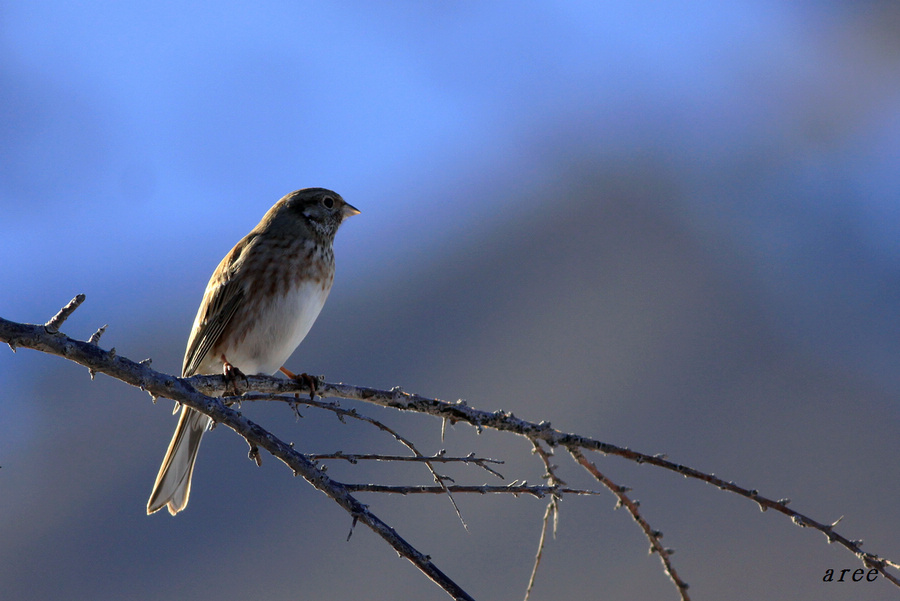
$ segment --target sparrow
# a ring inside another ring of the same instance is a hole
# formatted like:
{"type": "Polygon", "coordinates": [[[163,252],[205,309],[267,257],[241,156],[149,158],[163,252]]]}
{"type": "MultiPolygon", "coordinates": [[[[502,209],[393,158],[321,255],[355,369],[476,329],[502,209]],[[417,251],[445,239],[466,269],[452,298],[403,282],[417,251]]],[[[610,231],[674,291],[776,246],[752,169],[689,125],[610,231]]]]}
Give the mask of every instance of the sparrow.
{"type": "MultiPolygon", "coordinates": [[[[222,260],[211,276],[193,324],[183,361],[182,376],[222,373],[233,378],[235,374],[273,374],[279,370],[295,378],[283,365],[307,334],[320,312],[332,287],[335,269],[333,243],[336,232],[345,219],[360,212],[335,192],[321,188],[306,188],[286,194],[265,215],[252,231],[236,244],[222,260]]],[[[148,516],[166,505],[171,516],[186,508],[191,488],[191,477],[201,440],[212,419],[183,405],[177,426],[156,479],[147,507],[148,516]]]]}

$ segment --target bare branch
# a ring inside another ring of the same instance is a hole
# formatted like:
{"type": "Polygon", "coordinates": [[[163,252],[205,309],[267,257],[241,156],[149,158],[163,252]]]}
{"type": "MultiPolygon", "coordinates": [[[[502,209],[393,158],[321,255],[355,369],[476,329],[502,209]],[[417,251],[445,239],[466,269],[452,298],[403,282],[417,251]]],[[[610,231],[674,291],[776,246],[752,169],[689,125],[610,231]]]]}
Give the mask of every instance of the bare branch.
{"type": "MultiPolygon", "coordinates": [[[[103,373],[146,391],[154,398],[162,396],[187,405],[213,418],[215,423],[223,423],[245,438],[251,447],[255,444],[277,457],[344,508],[357,520],[362,521],[456,599],[471,598],[420,553],[355,499],[343,485],[330,479],[308,458],[224,405],[219,399],[201,394],[226,390],[227,383],[222,376],[199,376],[183,379],[152,370],[147,362],[137,363],[101,349],[97,345],[72,339],[54,332],[84,298],[81,294],[45,325],[23,324],[0,319],[0,339],[12,348],[25,347],[64,357],[96,372],[103,373]]],[[[486,412],[468,406],[464,401],[448,402],[404,392],[400,389],[385,390],[334,383],[321,383],[315,391],[319,396],[357,400],[405,411],[430,414],[453,423],[468,423],[480,431],[486,428],[513,433],[543,442],[550,447],[564,447],[571,453],[589,450],[617,456],[639,463],[646,463],[706,482],[721,489],[754,500],[763,512],[770,509],[788,516],[797,526],[813,528],[823,533],[830,543],[837,543],[854,553],[867,568],[875,569],[896,586],[900,586],[900,579],[887,571],[888,567],[897,569],[897,564],[860,548],[861,541],[850,540],[834,531],[835,524],[822,523],[789,508],[787,499],[775,500],[760,495],[758,491],[745,488],[693,468],[672,462],[660,455],[650,455],[553,428],[548,422],[529,422],[504,411],[486,412]]],[[[246,381],[250,389],[268,393],[309,393],[308,384],[263,376],[249,376],[246,381]]],[[[451,491],[437,475],[437,480],[449,495],[451,491]]]]}
{"type": "MultiPolygon", "coordinates": [[[[334,383],[322,383],[316,393],[323,397],[333,397],[364,401],[401,410],[428,414],[447,419],[452,423],[465,422],[479,429],[487,428],[514,433],[543,441],[550,446],[590,450],[621,457],[639,463],[650,464],[688,477],[706,482],[726,491],[743,496],[756,502],[762,511],[772,509],[787,516],[798,526],[814,528],[825,534],[829,542],[841,545],[856,555],[867,568],[875,569],[899,588],[900,579],[886,570],[890,567],[897,565],[875,554],[862,551],[859,543],[835,532],[832,525],[819,522],[787,507],[787,500],[777,501],[760,495],[758,491],[745,488],[693,468],[672,462],[661,455],[649,455],[572,433],[568,433],[552,428],[549,422],[535,423],[515,417],[512,413],[503,411],[487,412],[470,407],[463,400],[454,403],[404,392],[395,388],[391,391],[334,383]]],[[[256,390],[282,393],[297,391],[296,383],[264,377],[251,378],[251,385],[256,390]]],[[[222,387],[220,376],[194,377],[204,379],[196,384],[216,390],[222,387]]]]}
{"type": "Polygon", "coordinates": [[[287,401],[296,411],[296,405],[300,403],[334,412],[339,418],[348,417],[374,425],[381,430],[390,434],[398,441],[405,446],[426,465],[431,474],[434,481],[445,490],[446,494],[452,505],[458,518],[465,529],[469,530],[457,504],[445,482],[452,479],[447,476],[439,475],[432,464],[429,458],[422,454],[412,442],[393,429],[378,420],[361,414],[355,409],[345,409],[333,403],[317,401],[313,398],[303,399],[296,395],[292,398],[282,397],[282,396],[245,394],[239,397],[228,398],[227,401],[241,402],[245,401],[276,400],[287,401]]]}
{"type": "Polygon", "coordinates": [[[308,458],[224,404],[217,398],[204,395],[195,390],[186,380],[155,371],[148,366],[102,350],[98,346],[57,334],[51,334],[45,326],[11,322],[0,318],[0,340],[64,357],[99,373],[103,373],[147,391],[153,396],[173,399],[211,417],[215,423],[224,424],[246,439],[250,446],[264,449],[282,461],[298,475],[331,498],[343,508],[357,521],[364,523],[452,597],[459,600],[472,600],[471,596],[432,563],[429,557],[420,552],[349,493],[342,484],[331,479],[308,458]]]}
{"type": "Polygon", "coordinates": [[[672,550],[664,547],[660,541],[662,534],[658,531],[653,530],[639,512],[636,502],[632,501],[625,493],[626,489],[615,484],[603,474],[599,470],[593,463],[587,460],[578,448],[570,448],[569,451],[575,460],[580,464],[600,482],[616,495],[619,505],[626,508],[641,528],[651,543],[651,552],[658,553],[663,564],[665,571],[677,588],[683,601],[691,601],[687,591],[690,586],[679,577],[671,562],[671,556],[672,550]]]}
{"type": "Polygon", "coordinates": [[[594,496],[606,493],[601,491],[544,485],[529,485],[525,482],[514,482],[507,486],[488,485],[450,485],[446,487],[436,486],[415,486],[341,483],[343,487],[350,492],[364,492],[391,493],[404,495],[413,494],[435,494],[446,493],[447,489],[453,493],[499,494],[526,495],[542,498],[548,496],[569,494],[576,495],[594,496]]]}
{"type": "MultiPolygon", "coordinates": [[[[472,408],[464,401],[450,402],[408,393],[398,389],[386,390],[328,382],[318,386],[317,393],[320,397],[357,400],[405,411],[430,414],[447,420],[451,423],[465,422],[480,430],[487,428],[516,434],[543,441],[551,447],[561,447],[595,451],[610,455],[615,455],[640,464],[646,463],[680,474],[685,477],[700,480],[721,489],[750,499],[757,503],[762,511],[771,509],[787,516],[798,526],[814,528],[824,534],[830,543],[837,543],[852,552],[868,569],[874,569],[900,588],[900,579],[886,570],[889,566],[899,570],[898,565],[875,554],[862,551],[860,541],[855,541],[837,533],[831,524],[822,523],[787,507],[788,499],[774,500],[763,496],[756,490],[748,489],[693,468],[669,461],[662,455],[649,455],[572,433],[568,433],[552,428],[549,422],[536,423],[518,418],[510,412],[499,411],[489,412],[472,408]]],[[[273,393],[309,392],[297,383],[264,376],[252,376],[249,383],[254,390],[273,393]]],[[[223,390],[222,376],[195,376],[189,379],[191,384],[205,390],[223,390]]]]}
{"type": "Polygon", "coordinates": [[[536,579],[537,571],[540,564],[545,544],[549,521],[552,515],[554,519],[554,524],[556,524],[556,517],[558,514],[558,501],[556,497],[552,497],[546,508],[545,513],[543,517],[541,533],[533,567],[526,590],[524,601],[529,601],[536,579]]]}
{"type": "MultiPolygon", "coordinates": [[[[548,503],[543,519],[541,533],[533,567],[526,590],[524,601],[528,601],[536,580],[537,573],[543,554],[550,517],[553,516],[553,534],[555,539],[557,530],[559,513],[559,502],[560,498],[558,494],[554,494],[548,503]]],[[[552,451],[545,450],[537,440],[531,439],[534,448],[533,452],[539,456],[544,464],[545,468],[544,478],[548,480],[549,486],[558,487],[565,484],[556,474],[556,467],[551,461],[552,451]]]]}
{"type": "Polygon", "coordinates": [[[354,464],[360,461],[371,460],[389,462],[419,462],[442,463],[455,463],[474,464],[480,467],[499,478],[504,479],[502,475],[488,466],[487,463],[500,464],[505,462],[499,460],[475,457],[474,453],[464,457],[448,457],[443,454],[437,454],[430,456],[406,456],[371,454],[350,454],[339,451],[331,454],[312,454],[306,455],[314,460],[344,460],[354,464]]]}
{"type": "MultiPolygon", "coordinates": [[[[339,452],[333,457],[322,456],[323,459],[345,459],[352,463],[356,460],[376,457],[383,461],[413,461],[425,463],[429,468],[435,481],[440,483],[450,478],[438,475],[431,464],[436,463],[459,462],[474,463],[501,479],[505,479],[500,473],[487,466],[487,462],[503,465],[503,461],[488,459],[477,458],[472,454],[465,458],[444,458],[443,453],[430,456],[421,455],[411,442],[389,427],[377,420],[361,414],[355,409],[346,409],[334,403],[301,398],[297,395],[291,396],[272,394],[245,394],[237,397],[222,397],[223,402],[227,405],[235,403],[262,401],[273,401],[286,402],[296,410],[296,405],[301,404],[333,412],[341,418],[348,417],[372,424],[384,431],[389,433],[415,453],[414,457],[384,456],[361,456],[345,455],[339,452]],[[355,457],[355,459],[347,459],[349,457],[355,457]]],[[[456,509],[458,517],[463,520],[455,503],[448,492],[451,501],[456,509]]]]}

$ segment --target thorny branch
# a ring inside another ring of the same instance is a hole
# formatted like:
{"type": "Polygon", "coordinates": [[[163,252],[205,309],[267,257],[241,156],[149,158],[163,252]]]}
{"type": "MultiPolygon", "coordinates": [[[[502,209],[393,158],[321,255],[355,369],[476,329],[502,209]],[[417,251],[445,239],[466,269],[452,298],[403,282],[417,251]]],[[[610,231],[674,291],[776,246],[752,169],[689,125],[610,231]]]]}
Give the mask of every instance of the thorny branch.
{"type": "MultiPolygon", "coordinates": [[[[552,516],[553,522],[553,535],[555,539],[558,523],[560,494],[554,494],[549,501],[543,517],[541,533],[533,567],[526,590],[524,601],[529,601],[530,596],[533,589],[545,546],[548,527],[552,516]]],[[[558,487],[566,484],[555,473],[556,466],[551,463],[552,451],[546,451],[537,440],[532,439],[534,453],[539,455],[545,467],[544,477],[551,487],[558,487]]]]}
{"type": "Polygon", "coordinates": [[[499,478],[504,479],[501,474],[487,465],[488,463],[503,464],[503,461],[492,459],[475,457],[473,453],[465,457],[448,457],[443,454],[437,454],[427,457],[372,454],[350,454],[339,451],[331,454],[307,454],[312,460],[344,460],[350,463],[355,464],[361,461],[369,460],[389,462],[414,462],[474,464],[499,478]]]}
{"type": "MultiPolygon", "coordinates": [[[[850,539],[834,531],[837,523],[822,523],[789,508],[790,499],[771,499],[760,494],[758,490],[746,488],[693,468],[670,461],[663,454],[650,455],[576,434],[557,430],[545,421],[537,423],[521,419],[511,413],[500,410],[492,412],[475,409],[462,400],[450,402],[405,392],[399,387],[387,390],[337,383],[319,383],[316,394],[324,398],[339,398],[361,401],[405,411],[429,414],[446,420],[452,423],[468,423],[480,431],[486,428],[513,433],[546,443],[550,448],[582,449],[621,457],[639,464],[648,464],[678,473],[687,478],[700,480],[723,490],[745,497],[757,503],[761,511],[773,510],[790,518],[796,526],[813,528],[823,533],[830,543],[836,543],[851,551],[867,568],[876,570],[896,586],[900,587],[900,579],[886,569],[891,568],[900,570],[900,564],[861,549],[862,541],[850,539]]],[[[272,394],[305,393],[309,390],[297,382],[263,376],[251,376],[248,384],[253,390],[272,394]]],[[[186,381],[200,390],[212,392],[224,389],[225,381],[221,376],[194,376],[186,381]]]]}
{"type": "MultiPolygon", "coordinates": [[[[452,493],[497,494],[528,495],[538,498],[543,498],[549,495],[553,497],[567,494],[585,496],[594,496],[606,493],[599,491],[547,485],[530,485],[526,482],[516,481],[504,486],[494,485],[451,485],[447,487],[452,493]]],[[[410,494],[435,494],[446,493],[445,487],[436,486],[414,486],[341,483],[347,490],[353,492],[367,492],[390,493],[405,495],[410,494]]]]}
{"type": "MultiPolygon", "coordinates": [[[[425,463],[429,468],[435,481],[442,485],[442,480],[453,481],[450,477],[437,475],[431,463],[472,463],[503,480],[503,475],[486,465],[490,463],[500,465],[503,461],[486,458],[478,458],[472,453],[465,457],[446,457],[443,451],[431,456],[421,455],[410,442],[382,422],[360,414],[354,408],[346,409],[333,402],[316,401],[312,398],[300,398],[297,393],[292,397],[269,394],[245,394],[238,397],[223,397],[223,402],[227,405],[249,401],[279,401],[286,402],[293,407],[295,413],[300,416],[297,405],[301,404],[334,412],[342,422],[346,416],[369,423],[388,433],[416,454],[412,456],[358,455],[339,452],[329,455],[307,455],[313,459],[342,459],[354,464],[361,460],[366,460],[425,463]]],[[[444,489],[449,495],[453,491],[444,485],[444,489]]],[[[459,508],[453,503],[460,520],[459,508]]]]}
{"type": "MultiPolygon", "coordinates": [[[[434,481],[444,490],[464,528],[469,529],[451,492],[445,483],[452,480],[452,478],[438,474],[434,467],[430,458],[423,455],[412,442],[393,429],[379,421],[359,413],[354,409],[345,409],[332,403],[323,403],[310,398],[301,400],[297,394],[293,399],[276,398],[276,400],[286,400],[297,412],[296,405],[300,403],[332,411],[343,421],[344,416],[369,423],[381,430],[390,434],[398,441],[414,453],[415,457],[421,460],[427,467],[434,481]]],[[[232,399],[224,399],[223,402],[237,402],[261,400],[272,400],[271,395],[243,395],[232,399]]]]}
{"type": "MultiPolygon", "coordinates": [[[[333,480],[307,455],[302,454],[209,394],[225,392],[229,383],[221,376],[199,376],[183,379],[152,370],[148,359],[138,363],[116,355],[115,350],[104,351],[97,344],[105,327],[98,330],[87,343],[59,334],[59,328],[85,298],[79,295],[44,325],[16,323],[0,318],[0,341],[6,342],[13,351],[22,347],[60,356],[87,367],[91,373],[102,373],[146,391],[154,398],[163,397],[182,403],[211,417],[215,423],[223,423],[243,437],[251,447],[266,450],[340,505],[357,521],[364,523],[456,600],[472,598],[434,565],[429,557],[418,551],[350,494],[366,485],[348,485],[333,480]]],[[[549,484],[543,489],[523,485],[520,494],[551,495],[551,503],[561,494],[595,494],[562,487],[554,476],[547,451],[538,445],[539,440],[551,448],[564,447],[586,470],[612,490],[624,494],[625,490],[609,482],[583,454],[584,449],[660,467],[713,485],[723,490],[751,499],[764,511],[770,509],[788,516],[797,526],[813,528],[825,534],[829,543],[837,543],[854,553],[867,568],[876,570],[899,587],[900,581],[888,568],[900,569],[897,563],[861,550],[862,541],[851,540],[833,530],[838,522],[826,524],[788,508],[789,499],[772,500],[752,490],[684,465],[672,462],[661,455],[649,455],[586,437],[552,428],[549,422],[530,422],[503,411],[487,412],[470,407],[463,401],[449,402],[408,393],[397,387],[388,391],[323,381],[315,391],[320,397],[358,400],[399,410],[430,414],[454,424],[460,422],[470,424],[480,432],[485,428],[522,435],[532,441],[547,468],[549,484]]],[[[307,383],[264,376],[248,376],[248,389],[271,395],[310,393],[307,383]]],[[[431,466],[433,476],[438,485],[422,492],[446,493],[463,492],[461,487],[445,485],[446,477],[438,476],[431,466]]],[[[684,599],[686,587],[667,564],[667,571],[684,599]]],[[[659,535],[632,513],[653,542],[659,535]]],[[[428,464],[439,462],[410,448],[419,460],[428,464]]],[[[296,404],[296,397],[275,397],[296,404]]],[[[545,533],[550,515],[549,505],[544,527],[545,533]]],[[[512,493],[509,487],[494,487],[512,493]]],[[[403,443],[402,437],[391,431],[403,443]]]]}
{"type": "MultiPolygon", "coordinates": [[[[367,506],[361,503],[340,483],[333,480],[307,457],[229,407],[225,406],[220,399],[204,395],[192,387],[186,380],[152,370],[147,363],[138,363],[99,348],[96,344],[73,339],[59,333],[58,329],[71,311],[68,306],[49,323],[58,331],[53,333],[48,326],[16,323],[0,318],[0,338],[14,350],[18,347],[25,347],[64,357],[86,367],[94,372],[104,373],[148,392],[154,398],[162,397],[172,399],[210,416],[215,423],[226,425],[244,438],[252,448],[262,448],[279,459],[308,482],[331,498],[352,516],[354,524],[358,521],[366,525],[456,600],[472,600],[471,596],[445,574],[425,555],[412,546],[393,529],[370,511],[367,506]]],[[[83,298],[81,294],[74,302],[79,303],[83,298]]]]}
{"type": "Polygon", "coordinates": [[[662,536],[661,531],[653,530],[638,510],[638,503],[630,499],[627,495],[627,488],[616,485],[599,470],[593,463],[586,459],[582,452],[576,448],[569,448],[569,454],[600,482],[616,495],[618,502],[617,506],[624,506],[639,525],[651,544],[650,552],[659,554],[665,571],[676,586],[683,601],[691,601],[687,591],[689,587],[678,575],[671,561],[672,550],[664,547],[659,540],[662,536]]]}

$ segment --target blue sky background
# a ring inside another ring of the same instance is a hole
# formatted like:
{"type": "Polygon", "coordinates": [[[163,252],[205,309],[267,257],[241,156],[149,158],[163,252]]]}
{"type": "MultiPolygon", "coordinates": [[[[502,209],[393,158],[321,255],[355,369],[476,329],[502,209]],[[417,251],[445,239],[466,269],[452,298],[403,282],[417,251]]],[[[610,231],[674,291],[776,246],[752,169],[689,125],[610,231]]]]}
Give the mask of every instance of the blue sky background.
{"type": "MultiPolygon", "coordinates": [[[[241,3],[19,2],[0,6],[0,250],[0,316],[42,323],[79,291],[89,297],[65,328],[78,338],[109,322],[103,343],[136,360],[152,355],[156,368],[175,372],[206,280],[220,258],[280,196],[298,187],[330,186],[362,211],[337,236],[338,274],[331,300],[292,364],[337,380],[411,390],[551,421],[558,427],[671,457],[798,501],[823,520],[846,514],[850,536],[872,539],[872,550],[898,559],[895,461],[900,347],[900,69],[900,10],[894,2],[757,2],[377,3],[241,3]]],[[[0,354],[0,466],[1,589],[53,598],[169,598],[201,592],[239,599],[262,587],[270,598],[396,598],[391,591],[437,600],[441,594],[376,540],[357,535],[348,546],[344,518],[268,462],[262,476],[247,469],[239,442],[218,431],[204,446],[191,507],[176,519],[141,514],[174,420],[139,393],[34,353],[0,354]],[[285,554],[348,555],[358,577],[345,578],[328,559],[305,579],[278,563],[285,554]],[[199,575],[177,569],[198,556],[225,555],[230,561],[199,575]],[[273,550],[247,562],[252,574],[240,581],[228,570],[255,544],[273,550]],[[231,535],[216,528],[219,510],[240,525],[231,535]],[[288,517],[306,511],[317,520],[284,527],[288,517]]],[[[703,598],[852,598],[819,582],[825,567],[856,567],[851,559],[768,514],[759,523],[754,508],[641,469],[621,475],[652,508],[651,522],[673,536],[681,571],[703,598]]],[[[482,598],[521,598],[543,508],[496,500],[465,501],[469,523],[503,511],[510,524],[486,523],[463,535],[440,500],[372,500],[386,514],[482,598]],[[477,571],[496,560],[508,580],[477,571]]],[[[603,586],[625,599],[673,594],[655,564],[608,541],[643,548],[638,531],[602,502],[574,502],[542,584],[579,594],[603,586]]],[[[345,436],[329,419],[298,432],[316,452],[345,436]]],[[[377,435],[363,431],[341,448],[356,452],[379,445],[377,435]]],[[[885,598],[884,582],[853,589],[853,599],[885,598]]],[[[488,443],[458,431],[460,453],[488,443]]],[[[504,459],[522,452],[522,445],[500,443],[504,459]]]]}

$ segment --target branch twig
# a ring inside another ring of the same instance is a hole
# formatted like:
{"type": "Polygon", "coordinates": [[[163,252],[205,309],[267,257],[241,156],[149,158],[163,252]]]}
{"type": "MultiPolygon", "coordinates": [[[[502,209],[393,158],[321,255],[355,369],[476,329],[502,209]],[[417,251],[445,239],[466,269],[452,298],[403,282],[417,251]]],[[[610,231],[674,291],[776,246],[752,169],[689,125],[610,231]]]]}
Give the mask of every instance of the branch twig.
{"type": "Polygon", "coordinates": [[[296,410],[296,405],[300,403],[332,411],[343,421],[344,416],[371,424],[381,430],[390,434],[398,441],[414,453],[415,457],[420,458],[427,467],[434,481],[443,488],[454,509],[457,516],[464,528],[469,529],[455,500],[446,484],[448,480],[452,481],[452,478],[438,474],[429,457],[422,454],[412,442],[392,428],[376,419],[360,414],[355,408],[345,409],[333,403],[317,401],[311,398],[307,399],[300,399],[296,394],[294,398],[281,397],[269,395],[258,395],[249,394],[234,398],[235,402],[266,400],[281,400],[286,401],[296,410]]]}
{"type": "Polygon", "coordinates": [[[542,526],[538,546],[533,567],[526,589],[524,601],[529,601],[536,579],[537,571],[541,561],[545,544],[548,527],[551,517],[553,518],[554,526],[554,534],[555,536],[558,513],[558,502],[556,497],[553,497],[547,505],[542,521],[542,526]]]}
{"type": "Polygon", "coordinates": [[[486,463],[503,464],[504,461],[487,458],[475,457],[473,453],[465,457],[448,457],[441,453],[430,456],[406,456],[371,454],[350,454],[339,451],[331,454],[308,454],[307,456],[314,460],[344,460],[353,464],[367,460],[390,462],[420,462],[443,463],[460,463],[477,465],[500,479],[505,479],[500,473],[489,467],[486,463]]]}
{"type": "Polygon", "coordinates": [[[666,573],[675,585],[683,601],[691,601],[687,591],[689,585],[680,578],[671,562],[672,550],[664,547],[660,541],[662,533],[652,529],[639,512],[636,502],[631,500],[626,494],[626,488],[618,486],[603,474],[599,470],[592,462],[588,461],[579,448],[569,448],[568,450],[575,460],[600,482],[610,490],[618,499],[618,506],[624,506],[641,528],[651,544],[650,553],[655,552],[659,554],[666,573]]]}
{"type": "MultiPolygon", "coordinates": [[[[593,496],[606,494],[602,491],[543,485],[530,485],[526,482],[514,482],[507,486],[490,485],[450,485],[446,487],[450,492],[457,493],[495,494],[530,495],[540,499],[549,496],[569,494],[593,496]]],[[[343,487],[350,492],[365,492],[392,493],[404,495],[411,494],[435,494],[446,493],[446,488],[438,486],[415,486],[341,483],[343,487]]]]}
{"type": "Polygon", "coordinates": [[[66,320],[84,301],[86,297],[84,294],[78,294],[52,318],[44,325],[45,330],[50,334],[54,334],[58,333],[59,329],[66,320]]]}
{"type": "MultiPolygon", "coordinates": [[[[553,517],[553,534],[555,539],[558,524],[560,495],[554,493],[548,503],[542,522],[542,527],[534,564],[526,589],[524,601],[528,601],[536,581],[537,572],[542,558],[546,540],[546,536],[551,516],[553,517]]],[[[533,452],[540,457],[545,467],[544,477],[551,487],[558,487],[565,484],[556,474],[556,466],[551,463],[552,451],[545,450],[537,440],[531,439],[533,446],[533,452]]]]}

